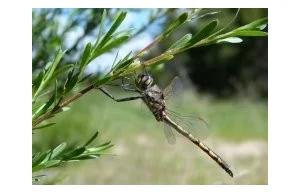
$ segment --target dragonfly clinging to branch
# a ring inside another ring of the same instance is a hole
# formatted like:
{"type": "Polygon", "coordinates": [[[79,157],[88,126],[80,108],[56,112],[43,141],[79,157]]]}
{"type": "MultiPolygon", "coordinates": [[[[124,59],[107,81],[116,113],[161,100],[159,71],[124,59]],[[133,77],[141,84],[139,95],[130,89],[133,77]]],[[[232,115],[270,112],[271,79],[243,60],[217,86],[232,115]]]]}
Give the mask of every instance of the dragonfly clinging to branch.
{"type": "MultiPolygon", "coordinates": [[[[179,124],[179,119],[173,119],[172,114],[176,118],[184,119],[180,115],[169,110],[166,106],[166,96],[172,91],[171,86],[178,80],[177,76],[171,83],[164,91],[160,89],[158,85],[154,83],[154,79],[147,73],[143,73],[138,75],[135,79],[135,88],[128,88],[123,85],[122,88],[127,91],[137,92],[139,94],[138,96],[122,98],[118,99],[114,97],[106,90],[102,87],[98,87],[102,92],[112,99],[118,102],[131,101],[131,100],[142,99],[154,116],[158,122],[163,122],[165,125],[164,130],[167,137],[169,143],[175,143],[175,136],[170,128],[175,129],[179,133],[188,139],[202,150],[207,154],[217,163],[233,178],[233,173],[230,168],[228,164],[217,154],[213,151],[201,141],[189,132],[190,125],[185,122],[180,122],[183,124],[179,124]]],[[[202,122],[203,124],[203,119],[199,118],[194,118],[195,122],[202,122]]],[[[186,118],[192,118],[191,116],[186,118]]]]}

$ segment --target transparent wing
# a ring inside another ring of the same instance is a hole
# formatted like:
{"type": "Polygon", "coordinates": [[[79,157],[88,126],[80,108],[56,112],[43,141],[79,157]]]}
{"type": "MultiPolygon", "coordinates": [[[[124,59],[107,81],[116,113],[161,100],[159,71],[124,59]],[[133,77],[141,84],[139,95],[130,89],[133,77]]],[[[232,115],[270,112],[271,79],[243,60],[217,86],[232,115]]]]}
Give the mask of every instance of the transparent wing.
{"type": "Polygon", "coordinates": [[[181,115],[175,112],[168,109],[167,108],[166,112],[169,117],[177,124],[187,131],[200,140],[203,140],[207,138],[211,133],[211,129],[210,129],[208,124],[204,119],[200,117],[186,116],[181,115]]]}
{"type": "Polygon", "coordinates": [[[139,105],[138,103],[139,111],[139,112],[143,114],[144,115],[151,115],[152,114],[146,105],[143,101],[144,100],[140,100],[139,105]]]}
{"type": "Polygon", "coordinates": [[[177,76],[175,77],[174,77],[170,84],[164,89],[163,93],[165,97],[166,101],[167,100],[174,97],[177,98],[178,98],[183,90],[183,86],[182,82],[178,76],[177,76]]]}
{"type": "Polygon", "coordinates": [[[164,128],[164,132],[167,140],[169,144],[174,144],[176,143],[176,139],[171,127],[164,123],[163,122],[164,128]]]}
{"type": "MultiPolygon", "coordinates": [[[[176,143],[176,139],[174,134],[172,130],[173,130],[172,128],[163,122],[160,123],[163,125],[164,131],[165,136],[169,144],[174,144],[176,143]]],[[[154,116],[147,106],[145,104],[142,100],[139,107],[143,115],[151,117],[155,117],[154,116]]]]}

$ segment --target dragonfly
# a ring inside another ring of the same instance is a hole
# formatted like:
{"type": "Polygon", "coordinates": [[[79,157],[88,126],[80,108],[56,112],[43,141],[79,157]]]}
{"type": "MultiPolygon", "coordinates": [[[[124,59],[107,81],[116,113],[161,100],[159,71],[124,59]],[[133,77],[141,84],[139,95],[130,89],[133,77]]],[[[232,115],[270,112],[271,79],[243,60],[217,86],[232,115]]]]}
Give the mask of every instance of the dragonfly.
{"type": "MultiPolygon", "coordinates": [[[[121,85],[124,90],[138,93],[139,95],[137,96],[121,98],[116,98],[112,95],[103,87],[98,87],[103,93],[113,100],[117,102],[122,102],[135,100],[140,99],[144,102],[150,111],[158,122],[162,122],[168,127],[164,127],[164,131],[166,135],[168,142],[171,144],[175,143],[175,137],[170,127],[185,137],[203,151],[219,165],[223,169],[233,178],[233,173],[229,166],[220,156],[207,146],[198,138],[193,135],[189,130],[184,128],[183,126],[193,128],[188,122],[182,122],[179,124],[181,120],[185,116],[180,116],[179,114],[169,110],[166,103],[166,99],[169,94],[173,92],[173,86],[179,78],[175,77],[171,83],[163,90],[155,83],[153,77],[147,72],[143,72],[135,77],[135,88],[129,88],[125,85],[121,85]]],[[[203,121],[203,119],[199,118],[193,118],[197,122],[203,121]]],[[[193,119],[192,117],[188,117],[186,118],[193,119]]]]}

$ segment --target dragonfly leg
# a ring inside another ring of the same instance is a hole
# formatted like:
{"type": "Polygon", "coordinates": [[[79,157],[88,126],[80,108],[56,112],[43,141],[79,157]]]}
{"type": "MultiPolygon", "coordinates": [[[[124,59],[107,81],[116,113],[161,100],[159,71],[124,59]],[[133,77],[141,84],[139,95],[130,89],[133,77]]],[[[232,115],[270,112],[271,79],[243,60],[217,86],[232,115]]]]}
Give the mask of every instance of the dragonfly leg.
{"type": "Polygon", "coordinates": [[[119,98],[119,99],[112,96],[108,91],[101,87],[97,88],[100,90],[106,95],[115,101],[118,102],[130,101],[142,98],[142,96],[129,97],[123,98],[119,98]]]}
{"type": "Polygon", "coordinates": [[[128,86],[133,85],[129,83],[125,84],[124,82],[124,78],[129,79],[131,78],[126,77],[122,77],[122,85],[121,86],[123,90],[128,91],[137,92],[139,91],[134,88],[128,88],[124,86],[128,86]]]}
{"type": "Polygon", "coordinates": [[[139,92],[138,90],[134,88],[129,88],[125,86],[131,86],[133,85],[129,83],[125,83],[124,80],[125,78],[128,79],[130,79],[128,77],[122,77],[122,84],[120,85],[121,84],[106,84],[112,86],[116,86],[120,87],[121,86],[121,87],[124,91],[139,92]]]}

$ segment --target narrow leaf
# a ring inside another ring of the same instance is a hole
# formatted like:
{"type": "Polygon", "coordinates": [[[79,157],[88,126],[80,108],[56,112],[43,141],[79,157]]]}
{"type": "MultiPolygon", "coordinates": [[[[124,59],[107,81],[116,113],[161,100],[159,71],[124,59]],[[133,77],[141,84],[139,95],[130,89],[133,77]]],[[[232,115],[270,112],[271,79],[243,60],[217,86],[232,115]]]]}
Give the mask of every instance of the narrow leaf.
{"type": "Polygon", "coordinates": [[[132,34],[130,33],[136,29],[134,28],[127,28],[129,29],[122,30],[117,32],[113,34],[114,37],[129,36],[132,34]]]}
{"type": "Polygon", "coordinates": [[[80,71],[82,71],[88,63],[90,55],[92,48],[92,47],[91,43],[88,43],[85,47],[83,54],[81,58],[80,65],[80,71]]]}
{"type": "Polygon", "coordinates": [[[96,133],[84,144],[84,148],[85,147],[88,145],[98,136],[99,132],[97,130],[96,133]]]}
{"type": "Polygon", "coordinates": [[[145,62],[145,65],[153,65],[153,66],[156,65],[166,62],[172,59],[174,56],[169,54],[163,54],[165,55],[161,58],[155,58],[152,60],[147,62],[147,64],[145,62]]]}
{"type": "Polygon", "coordinates": [[[77,82],[80,83],[84,81],[93,75],[92,73],[90,74],[89,74],[85,76],[80,80],[77,82]]]}
{"type": "Polygon", "coordinates": [[[72,158],[80,155],[86,150],[85,147],[81,147],[79,148],[74,150],[64,155],[63,154],[63,159],[66,160],[72,159],[72,158]]]}
{"type": "Polygon", "coordinates": [[[55,81],[54,97],[54,106],[56,106],[58,101],[57,102],[58,97],[57,86],[57,78],[55,81]]]}
{"type": "Polygon", "coordinates": [[[64,142],[62,143],[54,149],[53,149],[51,157],[51,159],[53,159],[59,156],[65,149],[67,145],[68,144],[64,142]]]}
{"type": "Polygon", "coordinates": [[[256,27],[260,30],[264,30],[267,26],[267,24],[263,24],[263,25],[256,27]]]}
{"type": "Polygon", "coordinates": [[[45,69],[41,70],[36,79],[35,79],[33,84],[35,89],[37,89],[40,85],[43,79],[45,74],[45,70],[43,70],[45,69]]]}
{"type": "Polygon", "coordinates": [[[113,145],[111,144],[103,146],[102,146],[90,148],[87,149],[86,154],[92,154],[90,153],[96,154],[100,154],[104,151],[110,148],[111,147],[113,147],[113,145]]]}
{"type": "Polygon", "coordinates": [[[100,25],[99,31],[98,33],[97,40],[95,44],[95,45],[99,45],[98,44],[101,38],[104,33],[104,27],[106,19],[107,13],[106,9],[105,8],[102,14],[100,25]]]}
{"type": "Polygon", "coordinates": [[[67,111],[71,109],[70,107],[63,107],[59,109],[55,112],[58,113],[67,111]]]}
{"type": "Polygon", "coordinates": [[[34,153],[32,160],[32,166],[35,166],[40,158],[41,155],[43,155],[39,152],[35,154],[34,153]]]}
{"type": "Polygon", "coordinates": [[[36,111],[32,117],[34,119],[45,113],[54,102],[55,100],[55,94],[53,94],[49,100],[48,100],[46,104],[44,104],[36,111]]]}
{"type": "Polygon", "coordinates": [[[116,47],[127,41],[129,38],[129,36],[123,36],[112,40],[106,44],[106,45],[102,47],[98,47],[95,51],[91,60],[97,57],[106,52],[110,51],[111,49],[116,47]]]}
{"type": "Polygon", "coordinates": [[[236,29],[237,30],[252,30],[258,28],[262,25],[266,25],[268,22],[268,18],[261,18],[263,19],[256,20],[250,23],[236,29]]]}
{"type": "Polygon", "coordinates": [[[232,34],[232,36],[267,36],[268,34],[267,32],[252,30],[237,30],[239,31],[234,31],[232,34]]]}
{"type": "Polygon", "coordinates": [[[217,43],[227,42],[232,43],[239,43],[243,41],[241,38],[235,37],[230,37],[228,38],[217,40],[217,43]]]}
{"type": "Polygon", "coordinates": [[[121,12],[114,22],[113,24],[109,30],[103,38],[99,44],[100,45],[96,45],[97,48],[95,49],[97,50],[103,46],[105,45],[112,35],[117,29],[123,21],[125,18],[127,13],[125,12],[121,12]]]}
{"type": "Polygon", "coordinates": [[[54,102],[56,97],[56,94],[54,93],[51,98],[50,98],[46,104],[43,108],[41,112],[41,114],[44,114],[48,109],[54,102]]]}
{"type": "Polygon", "coordinates": [[[63,161],[60,160],[51,160],[44,163],[45,168],[49,168],[54,167],[58,165],[63,161]]]}
{"type": "Polygon", "coordinates": [[[72,74],[70,80],[68,76],[68,81],[65,86],[64,93],[65,94],[66,94],[72,90],[77,83],[78,81],[78,77],[80,73],[81,72],[77,72],[74,76],[72,74]]]}
{"type": "Polygon", "coordinates": [[[183,47],[187,44],[187,42],[191,40],[192,36],[190,33],[185,35],[184,36],[173,44],[168,50],[177,49],[183,47]]]}
{"type": "Polygon", "coordinates": [[[196,34],[195,34],[189,42],[188,44],[189,46],[193,45],[197,43],[203,39],[209,36],[212,32],[217,26],[218,24],[218,20],[214,20],[207,25],[201,30],[196,34]]]}
{"type": "Polygon", "coordinates": [[[74,65],[72,64],[68,64],[70,65],[65,65],[62,67],[56,70],[53,74],[52,79],[57,77],[59,75],[65,72],[74,67],[74,65]]]}
{"type": "Polygon", "coordinates": [[[55,70],[58,64],[63,56],[66,52],[68,50],[63,51],[60,49],[59,49],[56,55],[54,60],[51,64],[48,71],[47,72],[45,76],[45,82],[46,84],[48,80],[52,77],[55,70]]]}
{"type": "Polygon", "coordinates": [[[131,50],[128,54],[115,65],[113,67],[111,70],[111,72],[115,70],[120,69],[123,67],[125,67],[134,60],[132,59],[134,58],[129,59],[130,56],[132,52],[131,50]]]}
{"type": "Polygon", "coordinates": [[[45,102],[44,104],[43,104],[36,110],[32,116],[33,119],[37,117],[39,115],[41,115],[41,111],[42,111],[46,104],[45,102]]]}
{"type": "Polygon", "coordinates": [[[85,156],[74,157],[73,160],[78,160],[78,161],[82,160],[95,159],[99,158],[101,156],[99,155],[83,155],[85,156]]]}
{"type": "Polygon", "coordinates": [[[169,25],[163,34],[163,36],[167,36],[169,34],[176,28],[184,23],[188,18],[188,13],[184,13],[181,15],[174,21],[169,25]]]}
{"type": "Polygon", "coordinates": [[[112,66],[112,68],[115,67],[115,63],[119,54],[119,51],[118,51],[114,59],[112,66]]]}
{"type": "Polygon", "coordinates": [[[129,59],[121,63],[117,66],[116,66],[115,70],[118,70],[126,67],[132,63],[134,59],[132,58],[130,59],[129,59]]]}
{"type": "Polygon", "coordinates": [[[32,167],[32,171],[33,173],[43,169],[45,168],[45,165],[43,164],[39,164],[39,165],[32,167]]]}
{"type": "Polygon", "coordinates": [[[42,163],[48,155],[50,151],[51,150],[46,151],[48,152],[40,153],[36,156],[34,161],[32,161],[32,167],[33,167],[42,163]]]}

